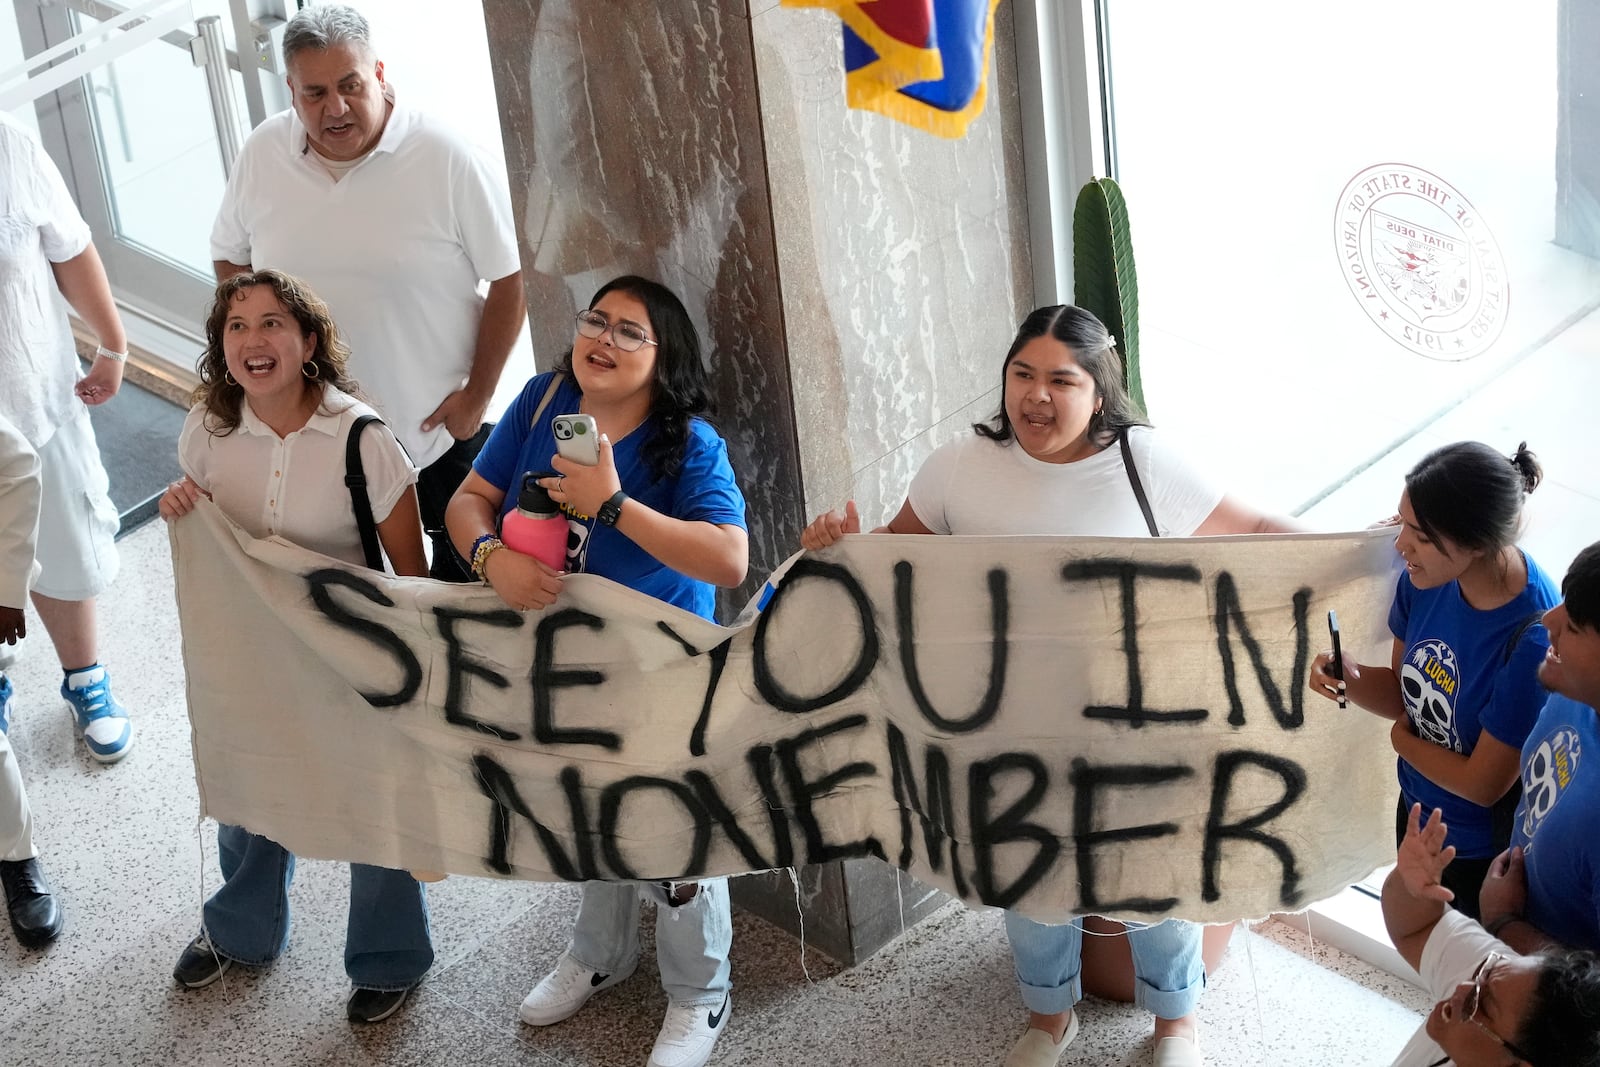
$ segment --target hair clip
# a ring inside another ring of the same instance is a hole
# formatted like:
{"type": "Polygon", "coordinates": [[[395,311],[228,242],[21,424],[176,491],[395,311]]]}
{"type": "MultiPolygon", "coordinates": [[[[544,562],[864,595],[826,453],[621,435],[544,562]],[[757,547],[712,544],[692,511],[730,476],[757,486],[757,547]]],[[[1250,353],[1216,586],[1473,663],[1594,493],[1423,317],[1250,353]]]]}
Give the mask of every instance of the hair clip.
{"type": "Polygon", "coordinates": [[[1116,348],[1117,341],[1114,335],[1107,333],[1107,347],[1116,348]]]}

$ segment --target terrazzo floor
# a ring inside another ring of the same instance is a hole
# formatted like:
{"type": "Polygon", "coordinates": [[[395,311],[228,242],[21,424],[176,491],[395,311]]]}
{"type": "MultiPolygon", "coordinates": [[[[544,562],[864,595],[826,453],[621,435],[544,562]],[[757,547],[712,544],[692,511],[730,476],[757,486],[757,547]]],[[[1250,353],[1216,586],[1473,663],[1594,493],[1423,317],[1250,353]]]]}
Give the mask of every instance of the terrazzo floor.
{"type": "MultiPolygon", "coordinates": [[[[123,572],[101,604],[102,656],[139,730],[136,748],[122,764],[104,768],[89,761],[72,735],[52,649],[37,626],[9,671],[19,691],[12,736],[33,806],[37,842],[67,911],[67,930],[48,951],[26,951],[0,928],[0,1065],[334,1064],[643,1065],[665,1006],[648,944],[639,974],[560,1026],[538,1031],[516,1022],[516,1006],[564,945],[577,901],[575,888],[453,877],[430,891],[437,963],[402,1013],[386,1024],[356,1029],[344,1021],[342,951],[348,869],[334,863],[304,862],[294,887],[295,926],[288,954],[267,971],[233,973],[209,989],[189,992],[174,984],[169,968],[198,925],[202,895],[217,883],[214,824],[198,822],[166,528],[154,521],[122,541],[123,572]]],[[[714,1065],[998,1064],[1023,1024],[999,915],[949,905],[856,970],[845,970],[758,918],[735,916],[733,1014],[714,1065]]],[[[1211,1065],[1386,1064],[1413,1028],[1427,1000],[1418,990],[1270,920],[1239,936],[1201,1006],[1205,1045],[1211,1065]]],[[[1147,1019],[1130,1007],[1092,1001],[1083,1006],[1083,1031],[1064,1064],[1139,1064],[1148,1060],[1147,1019]]]]}

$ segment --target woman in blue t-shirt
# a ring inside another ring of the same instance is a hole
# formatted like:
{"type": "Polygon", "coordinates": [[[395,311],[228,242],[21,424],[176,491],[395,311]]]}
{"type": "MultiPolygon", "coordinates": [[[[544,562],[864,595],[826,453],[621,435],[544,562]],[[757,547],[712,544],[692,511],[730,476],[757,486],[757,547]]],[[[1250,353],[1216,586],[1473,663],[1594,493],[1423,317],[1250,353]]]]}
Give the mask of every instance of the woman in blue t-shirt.
{"type": "MultiPolygon", "coordinates": [[[[533,378],[493,431],[446,512],[451,539],[476,572],[515,610],[538,610],[559,597],[562,574],[530,556],[502,549],[497,524],[516,505],[516,489],[527,472],[557,471],[540,482],[570,518],[566,570],[600,575],[710,619],[714,617],[716,587],[736,587],[746,576],[748,552],[744,502],[719,434],[697,414],[708,409],[708,385],[697,332],[684,306],[670,290],[653,281],[626,275],[603,286],[577,318],[575,342],[555,372],[533,378]],[[570,412],[591,415],[600,436],[599,463],[588,467],[558,456],[551,420],[570,412]]],[[[642,895],[658,906],[657,955],[669,1007],[650,1062],[703,1063],[727,1024],[731,919],[725,878],[693,883],[586,882],[572,940],[552,971],[529,993],[518,1014],[530,1025],[550,1025],[575,1014],[592,994],[625,980],[638,963],[638,917],[642,895]]]]}
{"type": "Polygon", "coordinates": [[[1345,659],[1343,684],[1330,671],[1331,653],[1320,654],[1312,664],[1310,688],[1332,699],[1343,690],[1351,701],[1395,723],[1391,731],[1401,786],[1396,833],[1401,840],[1411,804],[1442,809],[1457,859],[1445,871],[1443,884],[1454,892],[1456,909],[1477,918],[1479,889],[1491,860],[1507,845],[1518,796],[1520,751],[1546,698],[1536,674],[1549,643],[1539,617],[1560,599],[1553,582],[1517,544],[1524,498],[1539,484],[1542,471],[1523,443],[1509,460],[1485,444],[1463,441],[1433,451],[1409,472],[1399,505],[1400,532],[1395,544],[1405,563],[1390,612],[1393,649],[1389,666],[1366,666],[1345,659]]]}

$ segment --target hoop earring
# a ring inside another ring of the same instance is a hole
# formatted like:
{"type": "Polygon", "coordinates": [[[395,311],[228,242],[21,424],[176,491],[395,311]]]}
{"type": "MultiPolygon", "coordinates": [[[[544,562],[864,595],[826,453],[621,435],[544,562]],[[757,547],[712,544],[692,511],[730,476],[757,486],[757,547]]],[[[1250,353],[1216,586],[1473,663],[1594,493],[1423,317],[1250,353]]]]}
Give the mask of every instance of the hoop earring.
{"type": "Polygon", "coordinates": [[[238,387],[238,382],[233,377],[230,370],[225,369],[224,374],[224,380],[227,385],[238,387]]]}
{"type": "Polygon", "coordinates": [[[320,366],[313,360],[307,360],[302,365],[302,374],[307,380],[314,381],[320,379],[320,366]],[[309,372],[306,368],[310,368],[309,372]]]}

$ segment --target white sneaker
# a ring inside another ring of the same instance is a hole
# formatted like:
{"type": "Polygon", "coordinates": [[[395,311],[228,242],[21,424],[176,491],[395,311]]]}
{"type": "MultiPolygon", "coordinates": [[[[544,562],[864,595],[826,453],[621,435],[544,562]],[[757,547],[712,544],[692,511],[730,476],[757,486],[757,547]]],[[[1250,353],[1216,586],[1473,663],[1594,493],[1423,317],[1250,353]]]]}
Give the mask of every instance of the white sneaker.
{"type": "Polygon", "coordinates": [[[646,1067],[703,1067],[709,1060],[713,1050],[724,1029],[731,1010],[731,998],[726,993],[719,1007],[670,1005],[646,1067]]]}
{"type": "Polygon", "coordinates": [[[571,959],[565,951],[558,961],[556,968],[539,982],[521,1004],[518,1014],[522,1021],[531,1025],[545,1026],[560,1022],[575,1014],[593,994],[618,984],[631,976],[637,965],[637,961],[618,973],[606,974],[587,969],[571,959]]]}
{"type": "Polygon", "coordinates": [[[1053,1042],[1045,1031],[1029,1027],[1019,1041],[1013,1046],[1004,1062],[1004,1067],[1055,1067],[1068,1046],[1072,1044],[1080,1029],[1079,1017],[1073,1010],[1060,1042],[1053,1042]]]}
{"type": "Polygon", "coordinates": [[[1197,1040],[1190,1040],[1179,1037],[1168,1037],[1159,1041],[1155,1047],[1153,1058],[1153,1067],[1203,1067],[1203,1058],[1197,1040]]]}

